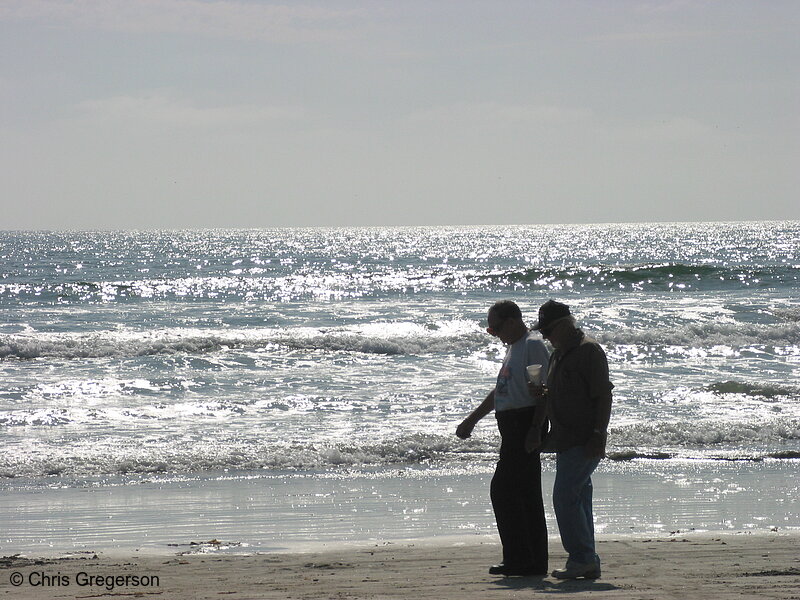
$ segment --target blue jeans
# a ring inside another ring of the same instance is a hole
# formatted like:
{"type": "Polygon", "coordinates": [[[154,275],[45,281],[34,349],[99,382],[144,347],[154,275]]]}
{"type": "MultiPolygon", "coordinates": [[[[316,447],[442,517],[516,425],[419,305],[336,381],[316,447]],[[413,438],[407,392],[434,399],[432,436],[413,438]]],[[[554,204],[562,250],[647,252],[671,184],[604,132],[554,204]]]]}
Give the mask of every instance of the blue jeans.
{"type": "Polygon", "coordinates": [[[556,475],[553,492],[553,504],[563,546],[569,556],[568,563],[578,563],[582,564],[599,563],[595,548],[594,527],[592,509],[592,487],[591,476],[601,460],[596,457],[590,458],[586,457],[584,447],[578,446],[557,453],[556,475]]]}

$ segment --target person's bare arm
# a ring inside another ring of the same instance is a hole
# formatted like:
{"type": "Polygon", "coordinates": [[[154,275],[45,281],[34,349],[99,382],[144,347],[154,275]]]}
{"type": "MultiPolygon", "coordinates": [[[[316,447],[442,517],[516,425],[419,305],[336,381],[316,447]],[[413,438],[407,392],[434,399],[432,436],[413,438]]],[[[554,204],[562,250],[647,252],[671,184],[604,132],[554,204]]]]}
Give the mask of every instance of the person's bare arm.
{"type": "Polygon", "coordinates": [[[493,389],[486,397],[482,403],[457,427],[456,434],[459,438],[464,439],[469,438],[476,424],[485,416],[494,410],[495,405],[494,400],[495,393],[493,389]]]}

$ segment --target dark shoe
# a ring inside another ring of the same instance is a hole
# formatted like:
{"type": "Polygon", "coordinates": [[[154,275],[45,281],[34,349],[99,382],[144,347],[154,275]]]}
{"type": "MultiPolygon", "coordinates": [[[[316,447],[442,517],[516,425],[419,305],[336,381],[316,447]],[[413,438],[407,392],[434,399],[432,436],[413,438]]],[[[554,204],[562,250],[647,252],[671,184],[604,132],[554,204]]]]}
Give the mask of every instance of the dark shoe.
{"type": "Polygon", "coordinates": [[[518,567],[502,564],[490,566],[489,573],[493,575],[516,576],[543,576],[547,575],[547,568],[532,566],[518,567]]]}
{"type": "Polygon", "coordinates": [[[566,569],[557,570],[552,573],[552,576],[558,579],[576,579],[580,578],[591,579],[597,579],[601,577],[601,568],[599,562],[584,564],[568,563],[566,569]]]}

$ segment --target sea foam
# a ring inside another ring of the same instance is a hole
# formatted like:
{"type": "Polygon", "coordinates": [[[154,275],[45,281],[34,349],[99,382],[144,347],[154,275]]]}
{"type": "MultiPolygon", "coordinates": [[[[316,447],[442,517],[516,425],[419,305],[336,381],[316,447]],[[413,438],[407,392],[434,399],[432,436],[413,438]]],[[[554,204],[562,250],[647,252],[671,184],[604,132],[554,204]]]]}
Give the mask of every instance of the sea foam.
{"type": "MultiPolygon", "coordinates": [[[[366,436],[338,442],[321,440],[289,443],[257,437],[215,435],[145,436],[119,444],[71,442],[56,445],[42,444],[33,452],[11,444],[0,460],[0,475],[4,477],[33,477],[57,474],[86,476],[149,472],[182,473],[212,470],[228,470],[357,468],[386,465],[477,463],[486,465],[495,462],[499,439],[495,432],[487,432],[466,442],[450,434],[416,432],[376,440],[366,436]]],[[[800,459],[800,419],[776,419],[754,423],[708,422],[700,423],[693,421],[637,424],[610,428],[608,453],[611,460],[655,459],[735,460],[800,459]]],[[[39,413],[24,424],[46,426],[65,425],[70,419],[63,413],[39,413]]]]}
{"type": "MultiPolygon", "coordinates": [[[[475,324],[456,331],[428,330],[421,326],[411,333],[365,332],[354,329],[315,329],[311,328],[277,329],[169,329],[143,331],[103,331],[87,333],[50,333],[0,334],[0,359],[30,359],[44,357],[71,359],[126,357],[166,354],[201,354],[233,349],[252,350],[274,346],[290,349],[394,355],[418,355],[474,352],[486,346],[488,338],[475,324]]],[[[682,348],[723,346],[732,348],[755,347],[800,347],[800,323],[758,324],[720,323],[709,322],[687,324],[671,328],[623,329],[598,332],[595,336],[601,343],[609,346],[676,347],[682,348]]]]}

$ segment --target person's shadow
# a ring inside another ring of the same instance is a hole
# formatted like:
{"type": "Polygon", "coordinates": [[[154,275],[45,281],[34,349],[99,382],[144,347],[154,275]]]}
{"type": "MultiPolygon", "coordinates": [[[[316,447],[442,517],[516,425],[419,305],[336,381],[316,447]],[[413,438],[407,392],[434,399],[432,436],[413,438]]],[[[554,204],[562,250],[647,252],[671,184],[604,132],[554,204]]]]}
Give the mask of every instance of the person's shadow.
{"type": "Polygon", "coordinates": [[[611,583],[588,579],[555,581],[547,579],[543,576],[538,577],[504,577],[493,582],[499,587],[514,590],[532,590],[553,593],[569,593],[595,591],[610,591],[620,589],[611,583]]]}

